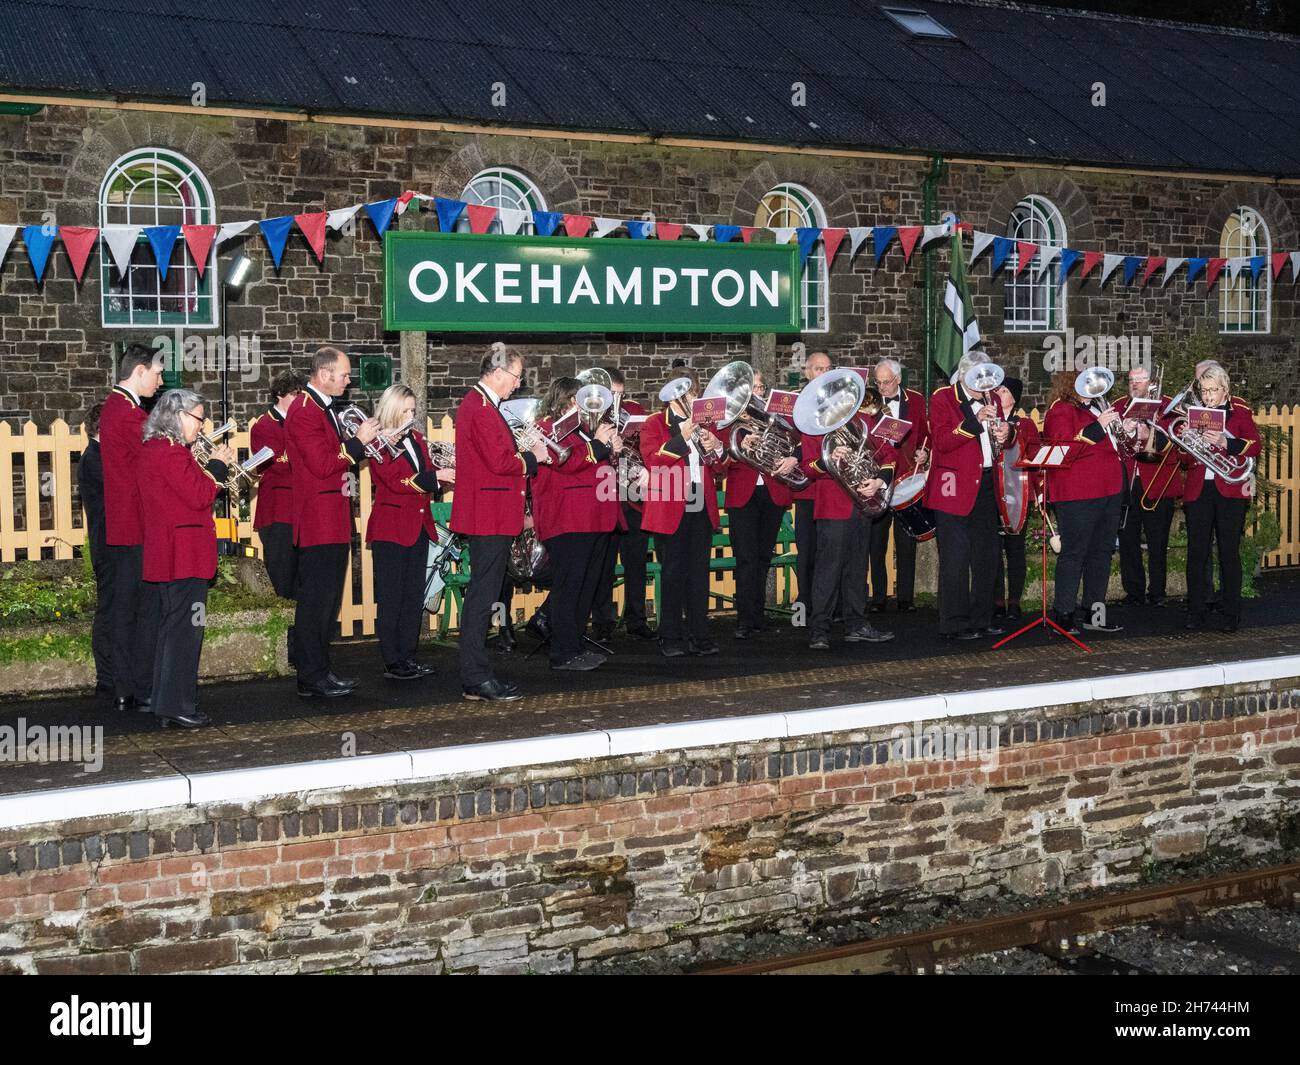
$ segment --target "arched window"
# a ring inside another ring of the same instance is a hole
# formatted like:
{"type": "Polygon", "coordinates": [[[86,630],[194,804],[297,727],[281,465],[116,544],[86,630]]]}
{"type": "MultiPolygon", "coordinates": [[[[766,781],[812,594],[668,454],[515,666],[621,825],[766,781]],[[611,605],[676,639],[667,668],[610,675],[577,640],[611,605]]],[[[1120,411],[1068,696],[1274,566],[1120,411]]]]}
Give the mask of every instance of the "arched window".
{"type": "Polygon", "coordinates": [[[1067,238],[1064,220],[1056,207],[1043,197],[1032,195],[1022,200],[1013,210],[1007,224],[1007,236],[1015,241],[1032,242],[1041,248],[1033,261],[1017,278],[1018,257],[1013,248],[1005,267],[1004,329],[1010,332],[1061,331],[1066,325],[1064,290],[1056,281],[1057,266],[1051,267],[1038,278],[1039,268],[1047,249],[1065,247],[1067,238]]]}
{"type": "MultiPolygon", "coordinates": [[[[120,274],[101,231],[100,245],[102,321],[108,327],[171,326],[210,327],[217,325],[217,309],[214,297],[216,249],[211,250],[205,271],[201,279],[182,235],[175,242],[164,281],[156,265],[153,251],[143,231],[136,237],[136,248],[128,269],[120,274]]],[[[110,167],[101,186],[99,201],[99,227],[211,224],[215,221],[215,203],[209,183],[196,166],[180,154],[166,149],[146,148],[127,153],[110,167]]]]}
{"type": "MultiPolygon", "coordinates": [[[[774,188],[762,199],[756,213],[754,225],[758,227],[826,227],[824,211],[816,197],[806,189],[795,184],[785,183],[774,188]]],[[[801,322],[803,332],[829,332],[829,291],[825,253],[820,241],[814,246],[803,267],[801,291],[801,322]]]]}
{"type": "MultiPolygon", "coordinates": [[[[543,211],[547,209],[541,192],[531,180],[520,172],[505,168],[497,167],[483,170],[466,185],[461,197],[466,203],[487,205],[502,209],[528,212],[517,232],[521,234],[535,233],[531,212],[535,210],[543,211]]],[[[462,214],[455,229],[460,232],[468,232],[470,227],[467,215],[462,214]]],[[[496,217],[489,227],[488,232],[499,233],[503,231],[500,219],[496,217]]]]}
{"type": "Polygon", "coordinates": [[[1269,260],[1271,244],[1267,226],[1260,215],[1251,207],[1241,206],[1227,219],[1221,234],[1219,256],[1230,258],[1264,256],[1265,265],[1257,280],[1252,278],[1249,263],[1244,266],[1234,281],[1226,270],[1219,284],[1219,319],[1221,332],[1253,332],[1266,333],[1270,331],[1271,289],[1271,276],[1269,260]]]}

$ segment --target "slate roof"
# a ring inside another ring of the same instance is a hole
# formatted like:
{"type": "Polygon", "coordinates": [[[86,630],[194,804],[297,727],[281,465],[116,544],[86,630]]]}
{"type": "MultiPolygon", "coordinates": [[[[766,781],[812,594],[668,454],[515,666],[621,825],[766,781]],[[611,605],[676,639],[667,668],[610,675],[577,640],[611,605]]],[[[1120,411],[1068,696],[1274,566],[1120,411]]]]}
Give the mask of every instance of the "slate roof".
{"type": "Polygon", "coordinates": [[[7,91],[189,101],[194,81],[204,82],[209,104],[846,148],[936,152],[948,155],[1300,176],[1300,39],[972,0],[653,0],[229,0],[205,7],[180,0],[0,0],[0,87],[7,91]],[[921,9],[955,33],[956,42],[913,38],[880,10],[883,5],[921,9]],[[791,106],[791,85],[805,83],[807,106],[791,106]],[[1106,107],[1091,105],[1093,82],[1106,86],[1106,107]],[[506,85],[506,105],[493,107],[492,84],[506,85]]]}

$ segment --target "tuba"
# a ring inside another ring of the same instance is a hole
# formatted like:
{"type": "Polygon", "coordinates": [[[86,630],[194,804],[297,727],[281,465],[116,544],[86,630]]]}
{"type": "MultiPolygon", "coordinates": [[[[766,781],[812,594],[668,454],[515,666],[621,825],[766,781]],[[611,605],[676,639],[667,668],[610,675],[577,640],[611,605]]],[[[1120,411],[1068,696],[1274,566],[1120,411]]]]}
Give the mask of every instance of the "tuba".
{"type": "Polygon", "coordinates": [[[778,481],[797,491],[807,488],[810,481],[800,468],[787,475],[777,475],[774,470],[786,458],[799,458],[800,442],[798,435],[778,416],[768,413],[762,404],[753,397],[754,370],[745,361],[736,361],[727,365],[712,378],[704,393],[706,397],[723,397],[726,402],[726,415],[718,424],[720,429],[734,425],[728,449],[732,457],[759,471],[764,477],[778,481]],[[755,437],[753,447],[746,448],[742,445],[751,435],[755,437]]]}
{"type": "MultiPolygon", "coordinates": [[[[660,389],[659,398],[662,403],[669,404],[684,399],[691,389],[691,379],[686,377],[680,377],[671,380],[660,389]]],[[[694,424],[689,438],[700,454],[701,465],[711,466],[723,460],[725,453],[720,443],[715,450],[706,451],[701,442],[703,428],[694,424]]],[[[686,416],[690,418],[690,411],[686,410],[686,416]]]]}
{"type": "Polygon", "coordinates": [[[593,436],[612,408],[613,404],[613,393],[606,386],[596,383],[590,383],[580,388],[575,396],[575,402],[578,413],[580,426],[588,436],[593,436]]]}
{"type": "MultiPolygon", "coordinates": [[[[1115,374],[1106,367],[1090,367],[1078,373],[1075,383],[1075,392],[1082,399],[1089,402],[1097,402],[1099,411],[1104,414],[1112,409],[1105,397],[1114,386],[1115,374]]],[[[1106,429],[1117,451],[1124,459],[1136,459],[1139,447],[1136,433],[1130,434],[1124,429],[1122,423],[1116,426],[1106,429]]]]}
{"type": "Polygon", "coordinates": [[[499,409],[513,433],[516,445],[521,451],[530,450],[536,442],[541,442],[554,456],[557,463],[562,464],[567,461],[570,455],[570,449],[560,444],[548,434],[541,431],[537,426],[541,401],[535,398],[523,398],[501,402],[499,409]]]}
{"type": "Polygon", "coordinates": [[[796,402],[794,412],[795,426],[804,434],[822,437],[821,461],[828,474],[837,481],[864,515],[874,518],[888,510],[888,492],[883,490],[868,496],[864,491],[867,482],[880,477],[880,468],[866,430],[857,417],[859,413],[876,414],[883,408],[880,393],[873,387],[868,387],[856,369],[843,367],[828,371],[805,385],[796,402]],[[836,460],[833,453],[840,447],[847,447],[851,453],[846,459],[836,460]]]}
{"type": "Polygon", "coordinates": [[[1237,484],[1246,481],[1253,475],[1255,468],[1254,458],[1233,455],[1210,444],[1200,432],[1191,428],[1188,422],[1188,408],[1198,396],[1196,380],[1172,399],[1162,412],[1160,418],[1173,417],[1167,429],[1158,418],[1151,425],[1181,450],[1228,483],[1237,484]]]}

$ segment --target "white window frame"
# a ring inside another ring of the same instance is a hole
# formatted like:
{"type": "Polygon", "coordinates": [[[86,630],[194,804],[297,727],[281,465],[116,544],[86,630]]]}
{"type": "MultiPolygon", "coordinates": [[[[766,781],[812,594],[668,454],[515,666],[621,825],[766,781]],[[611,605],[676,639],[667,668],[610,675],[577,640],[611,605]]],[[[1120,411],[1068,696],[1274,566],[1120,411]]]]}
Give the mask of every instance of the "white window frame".
{"type": "Polygon", "coordinates": [[[1005,265],[1003,331],[1010,333],[1043,333],[1060,332],[1067,327],[1067,288],[1057,282],[1057,268],[1049,268],[1038,281],[1037,275],[1044,248],[1066,248],[1068,239],[1064,219],[1058,208],[1046,197],[1030,194],[1017,204],[1007,222],[1007,236],[1013,241],[1028,241],[1040,246],[1034,260],[1018,278],[1014,274],[1020,262],[1014,245],[1005,265]]]}
{"type": "Polygon", "coordinates": [[[220,313],[216,274],[217,249],[214,242],[201,280],[183,236],[177,238],[168,269],[168,288],[173,288],[172,277],[181,279],[180,291],[164,291],[147,237],[142,232],[137,240],[137,250],[124,279],[118,273],[102,231],[105,227],[122,225],[215,224],[216,202],[210,184],[200,169],[181,153],[166,148],[144,147],[125,153],[110,166],[101,184],[98,199],[101,292],[100,317],[103,328],[139,329],[144,328],[217,328],[220,313]],[[134,165],[147,161],[170,169],[175,177],[174,188],[190,188],[196,203],[191,209],[159,205],[155,196],[151,204],[132,205],[129,194],[126,203],[109,202],[109,195],[118,179],[134,165]],[[162,299],[179,296],[184,308],[179,311],[163,311],[162,299]],[[158,301],[152,312],[137,307],[135,296],[158,301]],[[110,305],[126,297],[126,314],[110,305]]]}
{"type": "MultiPolygon", "coordinates": [[[[764,195],[755,216],[755,226],[762,228],[811,227],[825,229],[827,224],[824,210],[818,198],[804,186],[789,182],[779,184],[764,195]]],[[[800,313],[801,333],[830,333],[829,279],[824,246],[819,240],[814,245],[802,268],[800,291],[800,313]]]]}
{"type": "Polygon", "coordinates": [[[1231,213],[1221,232],[1219,255],[1228,258],[1265,256],[1265,266],[1257,282],[1252,279],[1248,265],[1243,267],[1236,280],[1232,280],[1226,269],[1219,282],[1219,332],[1227,334],[1267,334],[1271,332],[1271,298],[1272,284],[1271,261],[1272,246],[1268,226],[1258,211],[1243,204],[1231,213]]]}
{"type": "MultiPolygon", "coordinates": [[[[485,205],[509,209],[533,211],[546,211],[545,199],[536,184],[520,171],[505,167],[490,167],[476,174],[467,184],[461,194],[461,199],[470,204],[485,205]]],[[[536,233],[531,215],[525,219],[518,232],[521,236],[536,233]]],[[[468,214],[463,213],[455,227],[456,232],[470,232],[468,214]]],[[[503,229],[498,216],[489,226],[487,233],[501,233],[503,229]]]]}

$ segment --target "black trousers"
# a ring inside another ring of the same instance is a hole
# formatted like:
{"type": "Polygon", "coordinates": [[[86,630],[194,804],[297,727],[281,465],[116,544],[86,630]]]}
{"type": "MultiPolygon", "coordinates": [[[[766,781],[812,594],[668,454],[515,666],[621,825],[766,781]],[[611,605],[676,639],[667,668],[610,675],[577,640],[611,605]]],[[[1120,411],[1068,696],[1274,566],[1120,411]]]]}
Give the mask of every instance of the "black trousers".
{"type": "Polygon", "coordinates": [[[1134,484],[1125,522],[1119,531],[1119,548],[1123,589],[1128,596],[1143,597],[1149,595],[1164,597],[1166,593],[1168,544],[1174,512],[1174,499],[1159,500],[1150,511],[1141,505],[1141,482],[1134,484]],[[1149,576],[1144,567],[1141,543],[1145,533],[1149,554],[1149,576]]]}
{"type": "Polygon", "coordinates": [[[1058,529],[1061,539],[1061,552],[1055,568],[1055,610],[1062,615],[1073,614],[1079,604],[1080,583],[1082,582],[1082,608],[1089,617],[1096,604],[1105,602],[1110,573],[1110,566],[1119,522],[1122,494],[1118,492],[1108,497],[1054,503],[1058,529]]]}
{"type": "Polygon", "coordinates": [[[275,595],[285,599],[293,599],[296,588],[297,552],[293,542],[293,529],[291,523],[272,523],[257,531],[262,543],[264,561],[275,595]]]}
{"type": "Polygon", "coordinates": [[[892,527],[896,564],[895,597],[900,604],[910,604],[914,597],[916,542],[891,510],[870,522],[870,570],[872,603],[883,604],[887,597],[887,551],[892,527]]]}
{"type": "Polygon", "coordinates": [[[815,500],[810,499],[804,500],[795,500],[795,507],[796,571],[798,590],[795,602],[803,604],[808,610],[814,584],[818,536],[816,522],[814,518],[815,500]]]}
{"type": "Polygon", "coordinates": [[[939,558],[939,605],[941,633],[955,633],[969,628],[982,629],[991,626],[997,561],[999,521],[992,470],[985,469],[971,514],[959,516],[936,510],[935,516],[939,558]]]}
{"type": "Polygon", "coordinates": [[[1023,595],[1026,576],[1025,535],[1023,531],[1018,535],[998,534],[999,545],[994,586],[995,602],[1000,605],[1017,606],[1023,595]]]}
{"type": "Polygon", "coordinates": [[[766,485],[757,485],[750,499],[744,506],[729,511],[729,532],[735,565],[736,606],[739,626],[745,628],[761,628],[764,623],[768,574],[785,510],[773,503],[766,485]]]}
{"type": "Polygon", "coordinates": [[[671,534],[654,534],[661,567],[661,616],[657,632],[661,639],[670,642],[683,642],[688,634],[695,642],[703,642],[709,639],[707,616],[709,602],[709,570],[713,531],[707,511],[703,509],[693,510],[688,507],[683,514],[677,530],[671,534]]]}
{"type": "Polygon", "coordinates": [[[115,691],[113,660],[113,636],[114,582],[115,568],[106,548],[95,549],[92,545],[90,549],[96,588],[96,607],[92,625],[92,653],[95,665],[97,685],[103,685],[115,691]]]}
{"type": "Polygon", "coordinates": [[[853,631],[865,623],[869,534],[866,519],[856,511],[849,519],[823,519],[817,521],[817,566],[814,577],[809,616],[810,638],[829,636],[832,620],[838,607],[847,631],[853,631]]]}
{"type": "Polygon", "coordinates": [[[110,544],[107,548],[109,563],[113,569],[112,581],[111,652],[115,693],[118,698],[134,696],[138,700],[149,700],[151,695],[158,630],[157,586],[142,580],[143,545],[114,546],[110,544]]]}
{"type": "Polygon", "coordinates": [[[384,664],[395,664],[414,658],[417,650],[423,615],[424,594],[429,545],[427,534],[422,527],[415,543],[409,547],[377,540],[371,543],[376,604],[376,629],[384,664]]]}
{"type": "Polygon", "coordinates": [[[322,682],[330,671],[329,646],[336,630],[350,555],[350,544],[326,544],[299,548],[294,632],[296,669],[299,683],[316,684],[322,682]]]}
{"type": "Polygon", "coordinates": [[[514,537],[507,535],[467,536],[470,556],[470,578],[462,605],[459,648],[461,682],[464,687],[476,687],[494,678],[486,643],[488,630],[493,622],[494,607],[499,601],[509,553],[514,537]]]}
{"type": "Polygon", "coordinates": [[[548,600],[547,616],[550,622],[550,661],[557,665],[568,661],[582,651],[582,638],[596,595],[596,590],[601,578],[599,563],[603,562],[611,534],[575,532],[550,537],[544,543],[552,561],[553,582],[548,600]]]}
{"type": "Polygon", "coordinates": [[[201,649],[204,637],[208,581],[199,577],[153,584],[159,619],[157,645],[153,671],[153,711],[156,716],[175,716],[181,714],[193,714],[197,707],[197,686],[201,649]]]}
{"type": "Polygon", "coordinates": [[[641,530],[642,513],[624,502],[623,511],[629,527],[626,531],[616,530],[609,534],[602,559],[592,618],[597,625],[613,627],[618,621],[613,599],[615,567],[620,559],[624,572],[624,602],[623,621],[629,628],[646,625],[646,572],[649,535],[641,530]]]}
{"type": "Polygon", "coordinates": [[[1249,500],[1224,498],[1215,482],[1206,482],[1198,499],[1184,505],[1188,536],[1187,576],[1188,590],[1188,608],[1191,615],[1198,618],[1204,615],[1210,591],[1206,573],[1209,564],[1212,536],[1217,540],[1222,609],[1226,620],[1239,623],[1242,575],[1239,547],[1249,500]]]}

